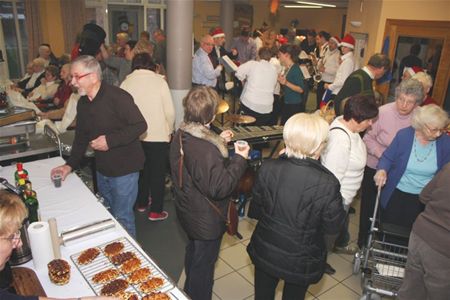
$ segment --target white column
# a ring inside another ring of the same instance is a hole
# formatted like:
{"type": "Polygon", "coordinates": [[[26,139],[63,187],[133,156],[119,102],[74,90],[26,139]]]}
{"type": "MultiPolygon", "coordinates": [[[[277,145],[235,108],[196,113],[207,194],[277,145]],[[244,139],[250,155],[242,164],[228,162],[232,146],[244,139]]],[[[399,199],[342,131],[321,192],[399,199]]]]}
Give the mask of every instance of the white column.
{"type": "Polygon", "coordinates": [[[182,100],[191,88],[192,76],[192,52],[193,12],[193,0],[167,0],[167,47],[166,51],[167,59],[167,74],[168,82],[171,92],[176,114],[176,127],[178,127],[183,118],[183,113],[182,100]]]}

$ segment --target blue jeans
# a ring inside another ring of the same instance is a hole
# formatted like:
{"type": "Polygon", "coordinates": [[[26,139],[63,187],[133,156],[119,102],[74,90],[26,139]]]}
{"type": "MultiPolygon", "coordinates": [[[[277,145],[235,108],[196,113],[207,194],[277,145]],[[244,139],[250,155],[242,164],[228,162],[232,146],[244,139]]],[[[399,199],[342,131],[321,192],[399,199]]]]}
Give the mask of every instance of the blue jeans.
{"type": "Polygon", "coordinates": [[[111,214],[115,217],[117,221],[121,223],[131,236],[136,237],[135,219],[134,215],[133,206],[135,202],[138,190],[139,171],[122,176],[116,177],[108,177],[103,175],[97,171],[97,181],[99,193],[104,199],[105,206],[109,207],[111,214]]]}

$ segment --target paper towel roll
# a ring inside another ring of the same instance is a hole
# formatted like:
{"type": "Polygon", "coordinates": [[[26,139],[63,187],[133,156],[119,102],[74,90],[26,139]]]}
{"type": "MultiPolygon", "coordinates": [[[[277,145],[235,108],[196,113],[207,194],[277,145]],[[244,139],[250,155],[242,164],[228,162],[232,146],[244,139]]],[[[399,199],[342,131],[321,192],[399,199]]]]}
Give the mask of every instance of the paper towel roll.
{"type": "Polygon", "coordinates": [[[46,222],[35,222],[30,224],[28,228],[28,232],[33,259],[34,267],[38,270],[42,269],[47,268],[47,263],[54,259],[54,255],[53,251],[49,224],[46,222]]]}

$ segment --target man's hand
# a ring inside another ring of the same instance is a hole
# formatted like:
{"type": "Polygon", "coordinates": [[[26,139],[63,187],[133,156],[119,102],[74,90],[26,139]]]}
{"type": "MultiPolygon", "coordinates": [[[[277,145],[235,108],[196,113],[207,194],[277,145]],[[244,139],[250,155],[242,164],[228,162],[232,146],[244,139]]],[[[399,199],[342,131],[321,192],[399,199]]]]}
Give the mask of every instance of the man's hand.
{"type": "Polygon", "coordinates": [[[238,50],[236,48],[232,48],[231,51],[231,53],[234,55],[232,56],[237,56],[238,54],[238,50]]]}
{"type": "Polygon", "coordinates": [[[66,164],[64,165],[63,165],[56,167],[51,170],[51,176],[52,176],[56,173],[61,173],[63,182],[69,173],[70,174],[72,170],[72,166],[71,168],[70,166],[66,164]]]}
{"type": "Polygon", "coordinates": [[[98,137],[90,142],[90,146],[95,150],[100,151],[108,151],[109,149],[106,139],[105,135],[102,135],[98,137]]]}

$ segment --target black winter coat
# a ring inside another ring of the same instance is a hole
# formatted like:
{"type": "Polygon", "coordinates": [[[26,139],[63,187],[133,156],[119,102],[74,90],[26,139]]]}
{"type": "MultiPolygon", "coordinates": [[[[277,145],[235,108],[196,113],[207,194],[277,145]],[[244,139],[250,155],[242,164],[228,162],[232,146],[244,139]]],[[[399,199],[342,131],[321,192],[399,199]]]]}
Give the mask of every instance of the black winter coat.
{"type": "Polygon", "coordinates": [[[254,265],[271,275],[291,283],[306,285],[318,282],[323,277],[327,254],[324,235],[336,235],[343,224],[345,217],[340,190],[340,184],[333,174],[321,165],[319,161],[311,159],[296,159],[283,156],[278,159],[264,162],[258,173],[253,193],[249,216],[259,219],[258,223],[247,248],[249,254],[254,265]]]}
{"type": "Polygon", "coordinates": [[[175,202],[178,219],[190,239],[199,240],[211,240],[221,238],[225,230],[225,220],[214,210],[205,197],[212,201],[222,212],[225,218],[227,204],[231,194],[236,188],[240,179],[247,167],[246,159],[239,155],[235,155],[229,160],[227,159],[228,153],[222,138],[212,132],[204,126],[196,124],[182,124],[173,139],[170,150],[171,173],[175,188],[175,202]],[[184,154],[182,173],[182,180],[180,181],[179,171],[180,151],[180,134],[182,138],[182,147],[184,154]]]}

